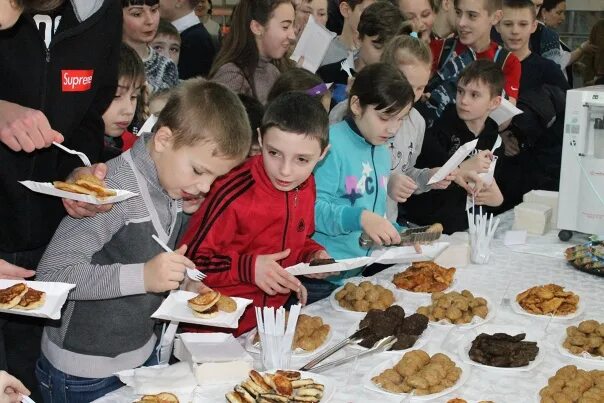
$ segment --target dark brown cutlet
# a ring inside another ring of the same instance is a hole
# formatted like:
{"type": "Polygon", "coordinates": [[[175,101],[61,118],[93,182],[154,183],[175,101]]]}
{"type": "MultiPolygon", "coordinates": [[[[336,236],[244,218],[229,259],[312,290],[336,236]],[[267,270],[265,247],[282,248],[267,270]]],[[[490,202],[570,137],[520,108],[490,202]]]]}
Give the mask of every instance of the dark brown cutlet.
{"type": "Polygon", "coordinates": [[[425,329],[427,328],[429,319],[425,315],[415,313],[405,318],[402,323],[397,329],[397,333],[400,333],[418,336],[422,334],[425,329]]]}

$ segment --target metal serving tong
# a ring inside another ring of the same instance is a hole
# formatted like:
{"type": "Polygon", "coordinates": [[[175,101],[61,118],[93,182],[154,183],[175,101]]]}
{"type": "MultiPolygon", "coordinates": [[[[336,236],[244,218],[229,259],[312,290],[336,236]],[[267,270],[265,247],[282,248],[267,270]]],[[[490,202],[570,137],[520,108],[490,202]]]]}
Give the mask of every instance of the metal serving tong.
{"type": "MultiPolygon", "coordinates": [[[[426,244],[438,240],[442,234],[442,230],[438,231],[428,231],[433,225],[428,226],[424,226],[405,228],[400,231],[399,234],[401,238],[401,242],[398,246],[417,244],[426,244]]],[[[364,231],[359,238],[359,245],[364,248],[369,248],[374,246],[374,242],[364,231]]]]}
{"type": "Polygon", "coordinates": [[[377,341],[373,347],[367,350],[360,353],[349,356],[329,363],[314,367],[312,369],[313,372],[319,372],[363,357],[371,354],[389,350],[397,341],[397,338],[394,336],[388,336],[378,341],[377,341]]]}
{"type": "Polygon", "coordinates": [[[347,338],[336,344],[321,354],[299,369],[301,371],[307,371],[313,368],[318,364],[341,349],[350,344],[354,344],[358,343],[364,339],[367,327],[363,327],[357,331],[347,338]]]}

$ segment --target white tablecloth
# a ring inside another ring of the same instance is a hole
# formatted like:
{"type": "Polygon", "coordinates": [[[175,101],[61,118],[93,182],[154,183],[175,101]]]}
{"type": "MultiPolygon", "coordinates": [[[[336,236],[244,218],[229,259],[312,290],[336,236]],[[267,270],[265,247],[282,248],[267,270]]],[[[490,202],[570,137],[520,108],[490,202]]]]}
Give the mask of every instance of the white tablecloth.
{"type": "MultiPolygon", "coordinates": [[[[575,364],[586,369],[597,368],[595,364],[591,366],[560,354],[557,347],[566,327],[586,319],[604,320],[604,279],[577,271],[560,258],[544,256],[539,254],[558,256],[555,252],[581,240],[576,239],[569,244],[563,244],[556,239],[557,232],[553,232],[544,237],[529,237],[528,243],[534,245],[536,254],[518,253],[505,246],[500,238],[494,240],[490,262],[485,265],[471,265],[457,268],[455,289],[470,289],[476,296],[487,296],[499,306],[496,315],[488,324],[512,326],[545,331],[545,337],[539,344],[539,348],[545,355],[543,362],[530,372],[501,373],[474,367],[468,381],[457,391],[433,401],[444,402],[454,397],[460,397],[472,402],[480,400],[491,400],[498,403],[513,403],[538,402],[538,391],[547,384],[547,379],[561,367],[568,364],[575,364]],[[508,300],[501,302],[506,293],[513,298],[512,292],[551,282],[558,284],[578,294],[585,309],[581,316],[571,321],[550,321],[516,314],[511,309],[508,300]]],[[[387,395],[370,391],[362,385],[363,377],[375,366],[384,360],[389,360],[393,356],[384,354],[371,356],[322,372],[322,374],[331,377],[338,385],[332,402],[397,402],[401,399],[392,399],[387,395]]],[[[305,313],[321,316],[331,324],[336,333],[331,342],[338,342],[359,318],[335,311],[327,299],[303,308],[305,313]]],[[[432,328],[430,340],[424,348],[440,350],[454,358],[458,353],[454,337],[461,333],[455,332],[447,338],[448,330],[443,328],[432,328]]],[[[197,389],[194,395],[199,396],[192,401],[207,402],[225,402],[223,395],[207,396],[210,392],[197,389]]],[[[133,398],[123,387],[113,399],[103,401],[127,401],[133,398]]],[[[334,356],[338,358],[358,351],[349,347],[334,356]]],[[[502,231],[510,226],[510,214],[503,216],[502,231]]],[[[404,308],[418,306],[417,302],[409,299],[402,302],[404,308]]],[[[376,277],[391,280],[392,267],[388,272],[379,273],[376,277]]],[[[294,361],[294,364],[304,364],[306,361],[294,361]]],[[[255,364],[260,367],[258,359],[255,364]]],[[[604,363],[599,363],[601,369],[604,363]]]]}

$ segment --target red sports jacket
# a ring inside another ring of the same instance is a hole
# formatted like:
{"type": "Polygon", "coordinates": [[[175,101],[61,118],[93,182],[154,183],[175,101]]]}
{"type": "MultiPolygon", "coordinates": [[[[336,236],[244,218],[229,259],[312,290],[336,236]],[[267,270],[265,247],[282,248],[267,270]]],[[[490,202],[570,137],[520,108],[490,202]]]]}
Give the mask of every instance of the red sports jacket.
{"type": "Polygon", "coordinates": [[[235,333],[239,336],[257,326],[253,306],[265,306],[280,307],[287,301],[289,294],[268,295],[255,285],[255,264],[257,256],[276,253],[289,248],[291,252],[288,257],[279,262],[283,268],[302,262],[309,262],[312,254],[324,248],[310,238],[314,231],[314,211],[316,194],[314,176],[310,177],[295,190],[285,192],[275,189],[264,170],[262,156],[255,156],[214,183],[206,199],[191,219],[181,243],[188,245],[187,255],[206,276],[204,283],[222,294],[252,299],[253,303],[246,310],[235,333]]]}

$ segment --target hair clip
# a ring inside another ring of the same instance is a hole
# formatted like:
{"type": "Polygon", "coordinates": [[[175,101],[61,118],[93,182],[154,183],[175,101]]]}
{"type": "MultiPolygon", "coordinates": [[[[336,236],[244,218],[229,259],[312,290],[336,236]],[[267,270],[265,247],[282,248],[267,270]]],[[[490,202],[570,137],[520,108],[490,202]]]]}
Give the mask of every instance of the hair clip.
{"type": "Polygon", "coordinates": [[[325,83],[321,83],[305,91],[305,93],[311,96],[320,96],[324,94],[328,91],[328,87],[325,83]]]}
{"type": "Polygon", "coordinates": [[[414,38],[419,39],[419,37],[418,33],[414,31],[415,32],[411,32],[409,35],[409,36],[414,38]]]}

